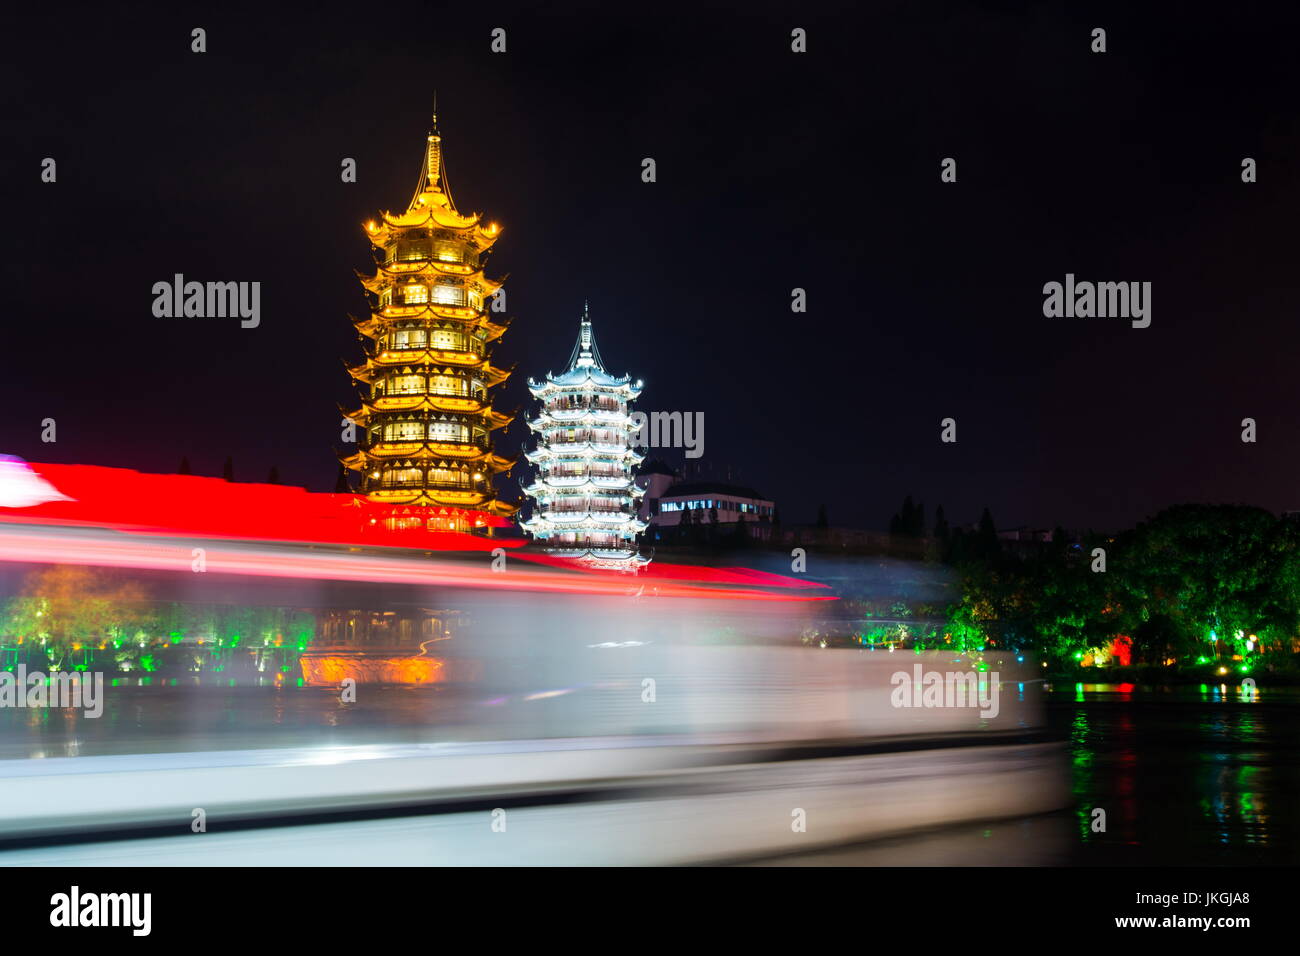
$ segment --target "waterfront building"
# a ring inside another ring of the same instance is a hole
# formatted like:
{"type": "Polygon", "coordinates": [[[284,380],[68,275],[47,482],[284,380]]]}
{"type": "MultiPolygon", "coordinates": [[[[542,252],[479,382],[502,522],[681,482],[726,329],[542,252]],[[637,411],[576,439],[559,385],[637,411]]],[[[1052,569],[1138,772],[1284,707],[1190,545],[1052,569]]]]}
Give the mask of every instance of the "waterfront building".
{"type": "Polygon", "coordinates": [[[698,527],[714,526],[733,532],[742,524],[749,537],[766,540],[770,537],[776,504],[753,489],[727,482],[711,481],[686,481],[673,484],[661,491],[650,508],[649,522],[656,533],[656,541],[662,529],[679,529],[686,523],[698,527]]]}

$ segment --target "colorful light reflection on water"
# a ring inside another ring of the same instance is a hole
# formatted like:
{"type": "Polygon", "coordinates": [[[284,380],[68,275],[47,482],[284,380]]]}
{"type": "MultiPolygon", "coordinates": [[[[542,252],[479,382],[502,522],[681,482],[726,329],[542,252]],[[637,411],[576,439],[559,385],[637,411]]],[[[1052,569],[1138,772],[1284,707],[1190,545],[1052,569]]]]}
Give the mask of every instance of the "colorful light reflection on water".
{"type": "Polygon", "coordinates": [[[1263,689],[1231,685],[1206,685],[1183,687],[1143,687],[1131,684],[1079,684],[1060,688],[1048,698],[1053,721],[1068,740],[1081,862],[1143,865],[1293,863],[1300,857],[1300,809],[1294,796],[1300,786],[1300,751],[1293,728],[1300,713],[1300,688],[1263,689]],[[1105,830],[1099,830],[1094,811],[1105,810],[1105,830]]]}

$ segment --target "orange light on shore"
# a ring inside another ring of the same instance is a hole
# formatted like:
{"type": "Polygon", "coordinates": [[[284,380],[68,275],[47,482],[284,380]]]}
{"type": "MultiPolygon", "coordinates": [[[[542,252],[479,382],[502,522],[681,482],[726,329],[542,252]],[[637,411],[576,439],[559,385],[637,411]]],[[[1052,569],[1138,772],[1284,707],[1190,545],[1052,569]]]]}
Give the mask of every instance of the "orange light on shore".
{"type": "Polygon", "coordinates": [[[428,657],[388,657],[376,658],[353,654],[332,654],[320,656],[305,654],[299,662],[305,682],[310,686],[324,686],[337,687],[345,679],[352,679],[360,683],[424,685],[438,683],[446,679],[444,661],[428,657]]]}

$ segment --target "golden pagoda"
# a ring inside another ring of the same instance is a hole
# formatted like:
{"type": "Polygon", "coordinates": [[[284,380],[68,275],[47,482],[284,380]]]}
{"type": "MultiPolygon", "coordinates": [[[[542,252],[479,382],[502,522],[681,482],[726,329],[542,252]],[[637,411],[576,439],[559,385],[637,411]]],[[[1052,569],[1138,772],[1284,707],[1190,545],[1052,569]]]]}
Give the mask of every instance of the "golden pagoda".
{"type": "Polygon", "coordinates": [[[505,281],[485,278],[483,264],[501,229],[496,223],[483,224],[480,213],[466,216],[457,211],[448,188],[435,112],[417,190],[405,214],[386,213],[364,226],[378,267],[373,277],[358,273],[372,306],[368,318],[352,319],[364,343],[365,361],[347,369],[362,391],[361,408],[342,412],[357,425],[357,453],[339,457],[345,467],[360,473],[360,490],[373,502],[395,506],[384,521],[389,527],[465,531],[488,524],[484,515],[511,516],[519,507],[497,499],[493,480],[516,463],[493,452],[492,433],[515,417],[492,409],[490,392],[512,372],[491,364],[491,351],[509,323],[505,318],[489,319],[489,298],[505,281]]]}

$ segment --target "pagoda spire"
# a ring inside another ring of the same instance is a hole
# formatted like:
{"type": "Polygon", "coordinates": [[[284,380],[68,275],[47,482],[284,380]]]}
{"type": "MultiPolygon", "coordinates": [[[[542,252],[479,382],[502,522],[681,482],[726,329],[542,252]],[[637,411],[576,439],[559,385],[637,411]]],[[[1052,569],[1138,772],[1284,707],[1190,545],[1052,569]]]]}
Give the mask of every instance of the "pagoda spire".
{"type": "Polygon", "coordinates": [[[569,360],[569,369],[593,367],[601,371],[605,371],[595,340],[589,313],[589,303],[585,300],[580,326],[579,336],[569,360]]]}
{"type": "Polygon", "coordinates": [[[455,207],[447,181],[441,145],[441,137],[438,126],[437,101],[436,89],[433,98],[433,107],[420,179],[408,210],[414,210],[422,205],[421,198],[430,193],[437,194],[438,200],[445,196],[445,203],[439,201],[454,211],[455,207]]]}

